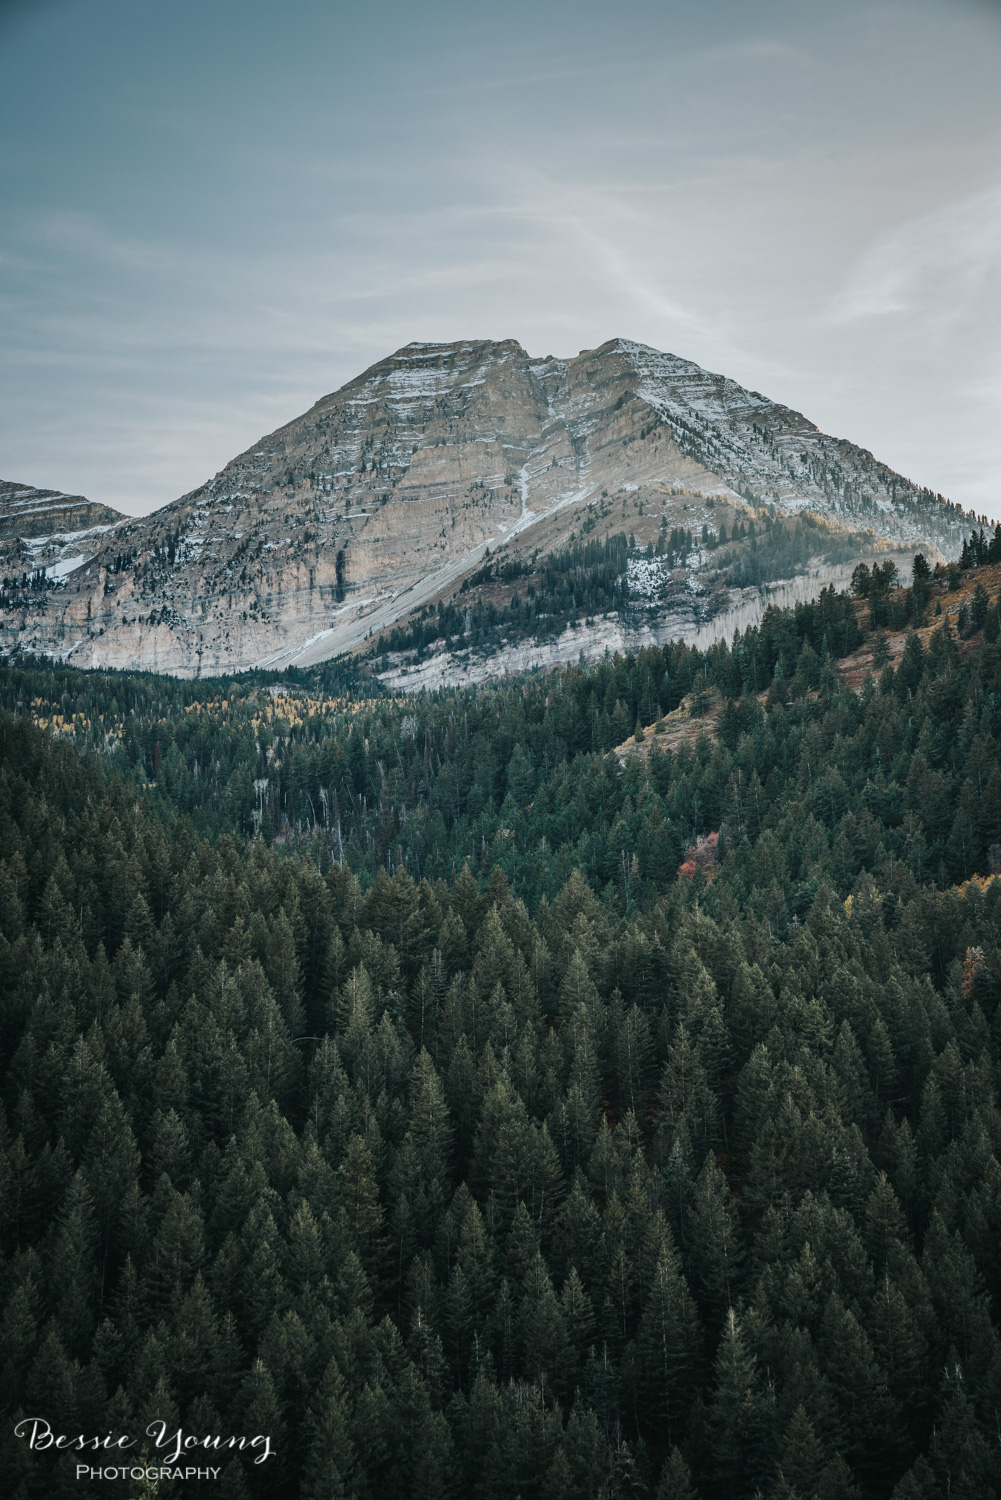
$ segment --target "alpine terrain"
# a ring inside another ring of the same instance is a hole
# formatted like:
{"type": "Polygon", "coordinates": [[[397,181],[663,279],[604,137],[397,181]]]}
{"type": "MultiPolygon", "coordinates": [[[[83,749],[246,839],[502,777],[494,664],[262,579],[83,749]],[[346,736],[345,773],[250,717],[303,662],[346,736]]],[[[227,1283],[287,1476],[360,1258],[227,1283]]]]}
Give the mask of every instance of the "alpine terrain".
{"type": "Polygon", "coordinates": [[[44,570],[51,576],[61,576],[92,556],[109,530],[127,518],[117,511],[79,495],[70,495],[15,482],[0,480],[0,565],[5,574],[18,569],[34,573],[44,570]]]}
{"type": "Polygon", "coordinates": [[[127,520],[85,501],[7,485],[0,492],[7,543],[0,606],[0,648],[47,654],[79,666],[142,668],[186,676],[315,662],[362,649],[390,685],[437,683],[662,641],[723,632],[761,612],[763,590],[787,603],[847,577],[860,555],[920,549],[936,561],[959,553],[965,516],[960,508],[903,478],[851,443],[824,435],[802,415],[679,357],[617,338],[568,360],[533,358],[514,340],[407,345],[236,458],[209,482],[148,517],[127,520]],[[37,539],[56,528],[75,531],[42,558],[37,539]]]}

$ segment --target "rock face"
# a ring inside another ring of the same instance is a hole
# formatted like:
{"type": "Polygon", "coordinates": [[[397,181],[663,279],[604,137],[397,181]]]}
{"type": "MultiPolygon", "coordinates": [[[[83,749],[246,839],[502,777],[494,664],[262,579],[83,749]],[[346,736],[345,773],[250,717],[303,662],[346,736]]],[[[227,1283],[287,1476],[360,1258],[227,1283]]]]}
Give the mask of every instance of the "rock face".
{"type": "Polygon", "coordinates": [[[105,505],[91,501],[82,496],[41,489],[11,481],[0,480],[0,542],[5,543],[18,539],[26,541],[37,540],[55,535],[79,534],[101,526],[112,526],[125,519],[122,514],[105,505]]]}
{"type": "Polygon", "coordinates": [[[951,555],[958,551],[966,517],[953,506],[895,474],[857,446],[823,435],[801,415],[684,360],[622,339],[570,359],[531,359],[516,341],[412,344],[379,363],[237,458],[210,482],[147,518],[120,523],[96,551],[39,598],[10,604],[0,620],[2,647],[45,651],[84,666],[141,667],[187,676],[325,659],[357,646],[426,601],[447,595],[492,546],[548,548],[562,533],[556,522],[581,513],[597,496],[626,491],[694,494],[817,514],[839,528],[951,555]]]}
{"type": "Polygon", "coordinates": [[[51,591],[59,581],[94,556],[114,527],[125,519],[118,511],[80,496],[40,489],[14,481],[0,481],[0,619],[13,620],[31,618],[46,611],[51,591]]]}
{"type": "Polygon", "coordinates": [[[489,680],[582,661],[590,665],[618,652],[624,655],[679,639],[704,650],[719,640],[730,641],[735,632],[757,624],[768,607],[786,608],[816,598],[823,587],[843,589],[850,585],[852,564],[811,569],[803,575],[757,588],[731,589],[722,608],[707,619],[698,609],[693,609],[691,597],[666,601],[658,610],[636,611],[628,620],[613,610],[592,620],[580,620],[545,638],[514,641],[502,640],[483,651],[458,643],[436,642],[420,653],[390,653],[376,675],[391,692],[409,692],[453,686],[469,686],[489,680]]]}

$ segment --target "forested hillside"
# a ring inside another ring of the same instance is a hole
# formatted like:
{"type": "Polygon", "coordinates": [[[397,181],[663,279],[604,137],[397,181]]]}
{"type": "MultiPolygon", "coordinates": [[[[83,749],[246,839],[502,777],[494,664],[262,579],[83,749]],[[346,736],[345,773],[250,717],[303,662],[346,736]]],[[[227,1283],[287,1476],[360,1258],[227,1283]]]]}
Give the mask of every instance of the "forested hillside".
{"type": "Polygon", "coordinates": [[[142,1432],[156,1419],[192,1434],[270,1434],[273,1458],[227,1458],[219,1482],[186,1481],[182,1493],[284,1500],[516,1500],[878,1500],[989,1500],[1001,1493],[1001,879],[1001,670],[996,569],[965,573],[972,604],[951,615],[946,577],[894,593],[891,579],[858,575],[855,599],[829,593],[705,654],[677,646],[483,690],[393,701],[335,673],[200,684],[21,665],[4,669],[0,743],[0,911],[3,1493],[22,1498],[76,1494],[75,1455],[32,1454],[12,1430],[20,1415],[45,1416],[60,1433],[142,1432]],[[685,704],[692,740],[668,750],[651,726],[685,704]],[[858,692],[840,663],[864,646],[876,668],[858,692]]]}
{"type": "Polygon", "coordinates": [[[634,500],[630,534],[620,531],[589,538],[588,533],[616,516],[612,501],[604,501],[582,528],[579,540],[546,555],[509,556],[505,548],[466,578],[451,600],[425,606],[407,624],[383,633],[369,650],[370,657],[420,663],[431,646],[486,655],[504,645],[529,640],[536,643],[559,636],[568,626],[589,625],[608,613],[634,628],[655,619],[658,607],[690,608],[697,599],[699,619],[709,620],[728,605],[730,586],[743,588],[797,575],[822,562],[829,566],[850,562],[866,551],[871,538],[824,528],[813,515],[774,518],[765,508],[749,520],[732,519],[729,537],[724,520],[698,530],[667,526],[667,518],[646,513],[642,501],[634,500]],[[687,571],[693,560],[702,572],[687,571]]]}

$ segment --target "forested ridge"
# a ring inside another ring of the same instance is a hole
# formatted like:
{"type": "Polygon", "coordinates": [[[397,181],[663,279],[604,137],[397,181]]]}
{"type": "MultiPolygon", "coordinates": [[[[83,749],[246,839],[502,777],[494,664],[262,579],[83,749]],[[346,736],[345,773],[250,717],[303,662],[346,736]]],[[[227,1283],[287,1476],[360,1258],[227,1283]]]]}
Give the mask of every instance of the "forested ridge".
{"type": "Polygon", "coordinates": [[[993,574],[958,632],[930,611],[944,580],[892,595],[866,584],[864,604],[830,593],[704,654],[679,645],[477,691],[390,701],[331,673],[199,685],[23,664],[4,668],[0,725],[0,1159],[4,1493],[24,1497],[74,1493],[74,1457],[31,1454],[12,1432],[19,1415],[45,1415],[63,1433],[141,1432],[156,1419],[191,1433],[270,1433],[274,1458],[226,1460],[220,1481],[187,1489],[229,1497],[736,1500],[989,1499],[1001,1489],[1001,1006],[1001,650],[993,574]],[[611,749],[685,700],[696,717],[721,696],[700,739],[668,751],[650,734],[621,761],[611,749]],[[878,669],[857,694],[837,665],[866,639],[878,669]],[[871,624],[922,624],[893,664],[871,624]],[[680,864],[708,833],[718,834],[712,866],[680,864]]]}
{"type": "MultiPolygon", "coordinates": [[[[297,672],[225,682],[182,682],[141,674],[103,674],[28,664],[6,669],[0,682],[0,707],[27,714],[81,745],[114,754],[125,774],[190,817],[199,831],[255,833],[301,850],[311,846],[318,862],[344,858],[366,880],[379,865],[403,863],[414,878],[452,878],[465,858],[487,868],[500,857],[528,901],[559,888],[576,862],[601,884],[619,863],[626,832],[609,829],[603,810],[627,805],[614,764],[604,756],[642,725],[692,699],[698,713],[711,691],[744,700],[737,720],[759,713],[754,699],[778,674],[797,694],[835,683],[834,663],[863,637],[850,599],[826,589],[819,600],[785,612],[773,608],[730,649],[721,644],[703,652],[679,643],[612,658],[589,670],[577,667],[463,693],[447,692],[395,700],[379,695],[379,683],[336,666],[309,675],[297,672]]],[[[685,804],[669,842],[651,837],[640,816],[628,833],[631,849],[656,878],[672,875],[690,832],[719,826],[720,796],[706,806],[704,790],[690,808],[685,804]]]]}
{"type": "MultiPolygon", "coordinates": [[[[700,618],[710,618],[727,602],[729,587],[747,587],[799,575],[822,560],[830,566],[852,560],[866,549],[866,539],[858,534],[832,531],[807,511],[796,517],[777,517],[766,507],[745,518],[732,519],[729,536],[725,521],[693,531],[682,526],[669,530],[664,516],[655,540],[637,541],[634,531],[589,535],[612,512],[613,502],[605,499],[569,544],[543,556],[538,549],[529,557],[509,557],[504,547],[465,579],[452,601],[426,605],[408,623],[384,632],[369,650],[370,659],[397,652],[421,661],[430,645],[480,652],[514,641],[546,639],[609,612],[634,625],[643,623],[654,600],[693,599],[689,587],[696,577],[687,571],[690,559],[711,564],[699,583],[700,618]],[[647,563],[646,579],[638,586],[630,580],[630,563],[647,563]]],[[[652,531],[639,501],[639,516],[631,519],[649,539],[652,531]]]]}

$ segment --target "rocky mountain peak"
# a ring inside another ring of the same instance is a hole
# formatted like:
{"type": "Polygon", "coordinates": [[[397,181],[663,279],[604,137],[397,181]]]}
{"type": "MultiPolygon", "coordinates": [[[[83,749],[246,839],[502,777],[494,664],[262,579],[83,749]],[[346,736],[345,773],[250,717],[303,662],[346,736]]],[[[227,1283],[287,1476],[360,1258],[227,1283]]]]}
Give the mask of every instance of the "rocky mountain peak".
{"type": "Polygon", "coordinates": [[[634,494],[636,515],[656,512],[666,527],[706,525],[709,517],[689,513],[698,500],[813,515],[829,527],[944,553],[958,551],[964,518],[955,508],[880,464],[866,451],[822,433],[802,415],[688,360],[621,338],[567,359],[531,357],[516,340],[411,341],[233,459],[212,480],[147,518],[116,523],[114,534],[39,600],[9,601],[2,622],[3,643],[52,652],[86,665],[143,666],[187,674],[318,659],[355,648],[429,600],[447,598],[492,550],[545,552],[576,532],[594,506],[615,494],[634,494]]]}
{"type": "Polygon", "coordinates": [[[126,518],[110,507],[81,496],[0,479],[0,577],[13,582],[24,593],[26,578],[30,581],[29,595],[38,604],[44,597],[44,587],[59,580],[94,555],[109,532],[126,518]]]}
{"type": "Polygon", "coordinates": [[[122,514],[107,506],[77,494],[69,494],[13,481],[0,480],[0,543],[20,539],[27,542],[54,535],[80,532],[101,525],[108,526],[116,524],[123,519],[122,514]]]}

